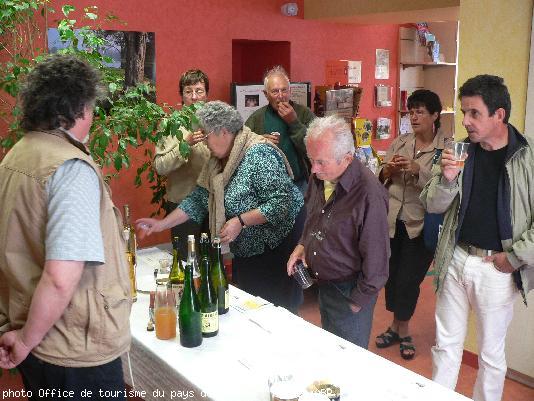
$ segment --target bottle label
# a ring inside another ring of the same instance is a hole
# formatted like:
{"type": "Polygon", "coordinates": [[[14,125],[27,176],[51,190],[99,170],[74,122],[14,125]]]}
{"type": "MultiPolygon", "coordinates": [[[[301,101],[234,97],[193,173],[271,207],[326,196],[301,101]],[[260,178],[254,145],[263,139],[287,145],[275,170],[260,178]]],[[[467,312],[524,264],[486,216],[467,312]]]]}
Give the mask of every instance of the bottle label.
{"type": "Polygon", "coordinates": [[[229,291],[227,288],[225,291],[224,308],[225,309],[229,308],[229,291]]]}
{"type": "Polygon", "coordinates": [[[218,321],[218,311],[213,311],[215,312],[201,313],[202,328],[202,332],[205,333],[209,333],[216,332],[218,329],[219,322],[218,321]]]}
{"type": "Polygon", "coordinates": [[[176,307],[179,308],[180,302],[183,294],[184,288],[184,284],[172,284],[171,287],[174,293],[175,299],[176,307]]]}

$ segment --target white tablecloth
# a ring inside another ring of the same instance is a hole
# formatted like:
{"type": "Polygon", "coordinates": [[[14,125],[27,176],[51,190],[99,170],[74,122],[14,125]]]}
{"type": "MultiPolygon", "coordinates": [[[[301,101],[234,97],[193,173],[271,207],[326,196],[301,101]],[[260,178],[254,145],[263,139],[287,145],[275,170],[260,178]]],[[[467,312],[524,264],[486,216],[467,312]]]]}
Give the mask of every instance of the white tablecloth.
{"type": "MultiPolygon", "coordinates": [[[[201,346],[190,349],[180,346],[178,338],[165,341],[156,339],[155,332],[147,332],[149,295],[138,293],[138,301],[133,305],[131,317],[132,345],[129,355],[123,358],[123,366],[127,383],[137,391],[144,391],[143,397],[147,400],[176,400],[257,401],[269,401],[267,380],[274,374],[291,374],[305,386],[315,380],[329,379],[341,387],[341,401],[408,401],[468,400],[463,396],[444,388],[423,377],[323,330],[290,313],[285,309],[269,304],[256,309],[249,306],[262,304],[260,300],[230,285],[230,310],[227,314],[220,316],[219,333],[216,337],[204,339],[201,346]]],[[[156,248],[140,251],[138,262],[138,278],[152,276],[156,261],[162,256],[156,248]]]]}

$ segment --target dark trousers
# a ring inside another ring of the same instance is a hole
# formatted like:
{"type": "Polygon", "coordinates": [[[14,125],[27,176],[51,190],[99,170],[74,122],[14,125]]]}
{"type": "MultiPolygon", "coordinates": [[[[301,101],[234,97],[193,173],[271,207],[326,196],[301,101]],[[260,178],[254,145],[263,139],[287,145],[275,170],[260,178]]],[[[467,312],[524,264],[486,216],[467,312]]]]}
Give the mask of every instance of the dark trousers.
{"type": "MultiPolygon", "coordinates": [[[[205,232],[209,234],[209,228],[208,219],[207,217],[201,225],[200,225],[193,221],[189,220],[179,225],[175,226],[171,228],[171,241],[174,236],[179,236],[179,250],[184,260],[188,254],[187,243],[187,238],[189,234],[195,235],[197,245],[199,242],[201,232],[205,232]]],[[[166,201],[164,205],[167,214],[171,213],[172,211],[176,209],[177,205],[176,203],[166,201]]]]}
{"type": "Polygon", "coordinates": [[[106,364],[93,367],[84,367],[80,368],[66,367],[50,364],[39,359],[30,353],[26,359],[18,367],[26,390],[32,392],[31,401],[35,401],[44,399],[51,400],[126,400],[124,395],[125,387],[121,359],[118,358],[106,364]],[[58,395],[58,391],[66,392],[72,391],[72,396],[58,395]]]}
{"type": "Polygon", "coordinates": [[[410,320],[414,313],[420,292],[420,285],[425,277],[433,257],[433,253],[425,248],[422,234],[416,238],[410,239],[405,228],[404,222],[397,220],[395,237],[390,240],[391,254],[389,262],[389,277],[385,287],[386,310],[394,313],[394,318],[400,321],[406,321],[410,320]]]}
{"type": "Polygon", "coordinates": [[[299,284],[293,278],[288,276],[286,267],[289,257],[295,246],[295,242],[290,239],[291,233],[276,248],[271,249],[266,246],[263,253],[249,257],[241,257],[235,256],[233,262],[233,267],[237,280],[237,284],[241,289],[254,295],[259,296],[276,305],[284,307],[292,312],[296,314],[303,299],[302,290],[299,284]]]}
{"type": "Polygon", "coordinates": [[[361,308],[359,312],[353,312],[350,307],[350,295],[353,289],[356,285],[356,280],[351,280],[346,282],[338,283],[324,282],[319,284],[319,304],[322,328],[338,336],[363,348],[367,349],[372,325],[374,308],[377,300],[377,294],[366,305],[360,305],[361,308]]]}

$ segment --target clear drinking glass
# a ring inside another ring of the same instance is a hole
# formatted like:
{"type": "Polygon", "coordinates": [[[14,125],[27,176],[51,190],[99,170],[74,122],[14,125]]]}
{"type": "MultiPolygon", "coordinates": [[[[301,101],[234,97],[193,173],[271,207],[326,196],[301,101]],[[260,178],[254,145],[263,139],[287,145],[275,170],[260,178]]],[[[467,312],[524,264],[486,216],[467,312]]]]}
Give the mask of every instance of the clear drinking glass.
{"type": "Polygon", "coordinates": [[[155,297],[155,310],[154,314],[155,318],[156,336],[158,339],[165,340],[176,337],[176,326],[177,322],[175,297],[173,290],[164,285],[157,285],[155,297]]]}
{"type": "Polygon", "coordinates": [[[460,169],[464,168],[465,161],[468,155],[467,151],[469,143],[465,142],[449,141],[446,144],[446,149],[450,149],[456,161],[456,166],[460,169]]]}
{"type": "Polygon", "coordinates": [[[313,282],[308,269],[306,268],[302,262],[303,261],[298,261],[295,265],[295,272],[293,276],[303,289],[306,289],[310,287],[313,283],[313,282]]]}

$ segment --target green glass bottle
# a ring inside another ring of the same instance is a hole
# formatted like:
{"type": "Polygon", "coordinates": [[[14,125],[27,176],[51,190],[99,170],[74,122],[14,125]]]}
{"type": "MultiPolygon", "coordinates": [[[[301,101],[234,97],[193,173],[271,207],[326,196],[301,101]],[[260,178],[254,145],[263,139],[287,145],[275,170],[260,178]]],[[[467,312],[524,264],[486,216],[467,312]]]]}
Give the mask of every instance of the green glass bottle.
{"type": "Polygon", "coordinates": [[[182,346],[190,348],[199,346],[202,342],[202,321],[200,303],[193,282],[193,265],[187,264],[185,274],[184,289],[179,308],[179,323],[180,343],[182,346]]]}
{"type": "Polygon", "coordinates": [[[195,289],[198,293],[200,286],[200,274],[198,265],[198,261],[196,256],[195,237],[194,235],[188,235],[188,249],[187,264],[191,264],[193,271],[193,278],[195,289]]]}
{"type": "Polygon", "coordinates": [[[220,237],[215,237],[212,242],[213,252],[213,256],[210,274],[212,282],[217,294],[218,304],[218,311],[219,315],[227,313],[229,309],[229,292],[227,279],[222,259],[220,237]]]}
{"type": "Polygon", "coordinates": [[[172,288],[175,294],[175,298],[177,309],[179,306],[180,300],[183,294],[185,273],[183,268],[181,255],[179,249],[179,237],[175,236],[172,241],[173,247],[173,260],[171,269],[169,275],[169,280],[168,284],[170,288],[172,288]]]}
{"type": "Polygon", "coordinates": [[[217,296],[210,275],[209,242],[209,238],[206,233],[202,233],[200,241],[201,259],[200,265],[201,277],[201,281],[199,295],[201,309],[202,323],[202,333],[203,337],[211,337],[217,335],[218,331],[219,321],[217,296]]]}

